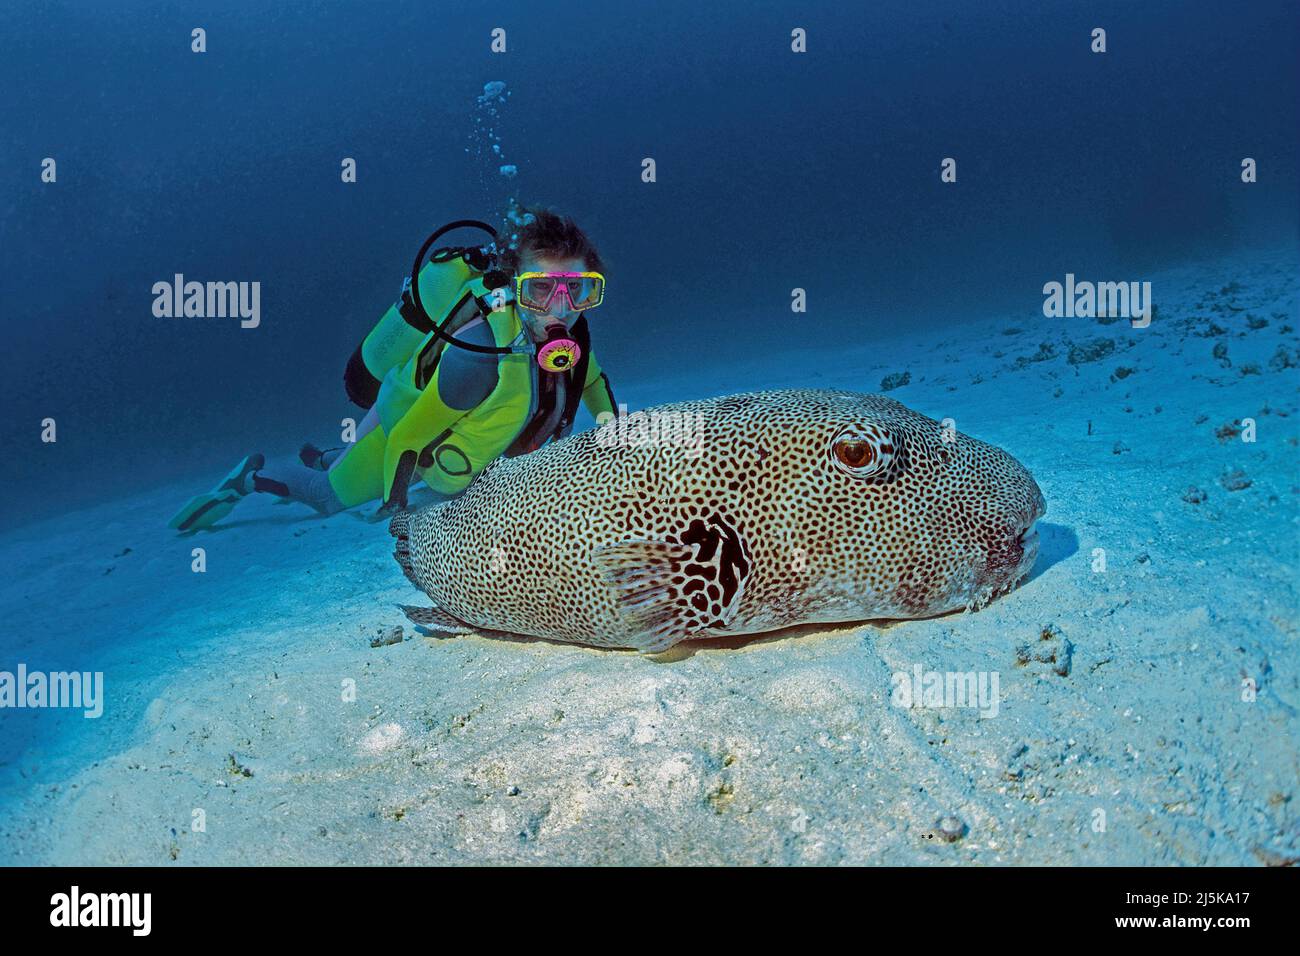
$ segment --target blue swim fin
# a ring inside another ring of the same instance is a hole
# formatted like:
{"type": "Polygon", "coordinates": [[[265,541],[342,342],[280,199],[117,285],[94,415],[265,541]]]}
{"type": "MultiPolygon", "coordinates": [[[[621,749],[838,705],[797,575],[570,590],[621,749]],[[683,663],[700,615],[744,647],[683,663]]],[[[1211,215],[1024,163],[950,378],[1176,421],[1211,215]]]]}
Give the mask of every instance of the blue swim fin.
{"type": "Polygon", "coordinates": [[[263,454],[257,453],[245,457],[214,489],[190,499],[170,520],[168,526],[183,533],[195,531],[209,527],[228,515],[249,490],[248,475],[266,465],[263,454]]]}

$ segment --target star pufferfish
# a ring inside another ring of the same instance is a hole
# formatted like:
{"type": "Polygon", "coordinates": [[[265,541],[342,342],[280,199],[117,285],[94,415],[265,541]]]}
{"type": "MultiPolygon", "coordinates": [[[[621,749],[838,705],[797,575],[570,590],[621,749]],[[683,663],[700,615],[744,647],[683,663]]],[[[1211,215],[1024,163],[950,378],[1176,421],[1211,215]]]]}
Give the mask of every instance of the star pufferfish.
{"type": "Polygon", "coordinates": [[[1045,512],[1045,500],[1031,474],[1008,452],[962,434],[887,397],[842,391],[782,389],[663,405],[550,444],[531,454],[495,461],[458,498],[394,518],[395,556],[409,579],[436,602],[433,608],[401,607],[413,622],[454,633],[480,628],[601,647],[660,652],[683,640],[770,631],[801,624],[929,617],[960,609],[976,610],[1015,587],[1032,568],[1039,548],[1035,523],[1045,512]]]}

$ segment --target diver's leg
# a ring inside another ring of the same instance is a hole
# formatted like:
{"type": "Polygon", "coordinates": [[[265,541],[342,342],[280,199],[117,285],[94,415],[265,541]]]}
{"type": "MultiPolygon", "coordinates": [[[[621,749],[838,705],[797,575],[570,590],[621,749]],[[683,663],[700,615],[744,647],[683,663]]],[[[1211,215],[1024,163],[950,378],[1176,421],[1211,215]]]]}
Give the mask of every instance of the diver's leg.
{"type": "Polygon", "coordinates": [[[357,427],[355,440],[352,444],[341,449],[332,449],[325,452],[322,457],[322,463],[327,469],[331,469],[342,462],[358,445],[362,444],[364,439],[379,425],[379,416],[377,408],[372,407],[357,427]],[[331,456],[331,452],[337,453],[331,456]]]}
{"type": "Polygon", "coordinates": [[[349,507],[383,498],[384,458],[387,438],[382,427],[372,427],[357,441],[330,463],[327,474],[329,482],[339,500],[349,507]]]}
{"type": "Polygon", "coordinates": [[[294,459],[284,458],[270,462],[252,473],[249,490],[273,495],[306,504],[322,514],[331,515],[347,507],[334,492],[327,472],[309,467],[294,459]]]}
{"type": "Polygon", "coordinates": [[[327,471],[330,464],[338,458],[347,449],[343,447],[321,449],[310,442],[306,442],[301,447],[298,454],[300,461],[307,467],[323,471],[327,471]]]}
{"type": "Polygon", "coordinates": [[[379,423],[378,411],[372,408],[357,427],[356,436],[353,445],[330,448],[322,450],[311,443],[305,443],[299,451],[299,457],[303,464],[309,467],[327,471],[337,463],[379,423]]]}

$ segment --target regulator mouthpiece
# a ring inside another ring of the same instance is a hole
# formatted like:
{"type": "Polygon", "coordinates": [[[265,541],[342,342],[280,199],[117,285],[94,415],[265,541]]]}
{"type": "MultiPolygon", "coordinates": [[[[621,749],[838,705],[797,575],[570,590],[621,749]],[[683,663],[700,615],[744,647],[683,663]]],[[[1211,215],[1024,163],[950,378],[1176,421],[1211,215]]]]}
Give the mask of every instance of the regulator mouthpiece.
{"type": "Polygon", "coordinates": [[[537,362],[543,370],[551,372],[565,372],[575,367],[581,358],[582,352],[577,342],[568,336],[566,332],[557,329],[540,348],[537,355],[537,362]]]}

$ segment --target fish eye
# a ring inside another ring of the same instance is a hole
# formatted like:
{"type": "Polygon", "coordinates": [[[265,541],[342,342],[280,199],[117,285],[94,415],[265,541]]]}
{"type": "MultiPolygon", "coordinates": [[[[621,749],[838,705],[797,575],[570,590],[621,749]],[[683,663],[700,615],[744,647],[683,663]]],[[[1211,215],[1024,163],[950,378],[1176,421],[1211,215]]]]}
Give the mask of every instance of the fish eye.
{"type": "Polygon", "coordinates": [[[860,468],[866,466],[875,456],[875,451],[871,444],[863,440],[843,440],[835,443],[834,449],[837,459],[843,464],[853,468],[860,468]]]}
{"type": "Polygon", "coordinates": [[[874,426],[842,430],[831,443],[832,459],[839,470],[856,477],[869,477],[880,473],[889,467],[894,455],[894,444],[886,434],[874,426]]]}

